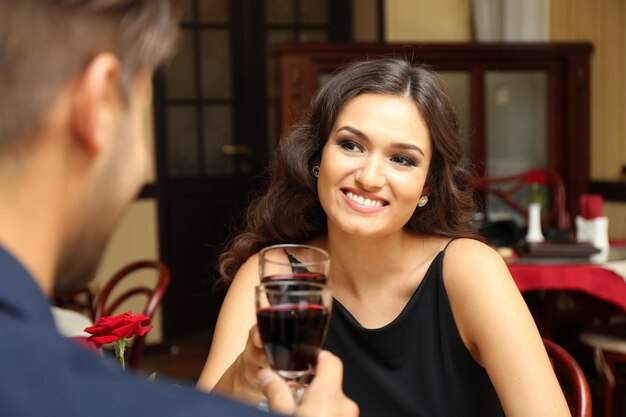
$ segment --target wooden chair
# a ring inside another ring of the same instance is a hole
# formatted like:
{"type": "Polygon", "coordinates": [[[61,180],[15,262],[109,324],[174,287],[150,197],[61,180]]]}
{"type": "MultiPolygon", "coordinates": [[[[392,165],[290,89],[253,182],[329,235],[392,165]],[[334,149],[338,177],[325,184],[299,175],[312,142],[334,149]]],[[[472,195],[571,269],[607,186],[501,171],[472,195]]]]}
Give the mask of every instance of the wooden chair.
{"type": "Polygon", "coordinates": [[[511,209],[525,218],[528,217],[528,206],[524,199],[534,178],[545,178],[545,187],[547,191],[547,197],[548,211],[542,219],[542,225],[549,226],[559,229],[566,230],[570,228],[570,219],[565,204],[565,189],[560,175],[555,171],[549,168],[537,168],[515,174],[503,176],[478,176],[473,178],[472,184],[474,188],[480,195],[484,208],[487,195],[492,195],[511,209]]]}
{"type": "Polygon", "coordinates": [[[602,376],[604,388],[603,389],[604,417],[612,417],[615,400],[615,392],[618,387],[626,387],[626,374],[623,369],[626,369],[626,325],[606,325],[587,329],[580,333],[580,340],[585,344],[593,348],[596,359],[596,366],[602,376]]]}
{"type": "Polygon", "coordinates": [[[94,305],[95,295],[98,291],[96,285],[92,282],[82,288],[71,291],[56,291],[53,295],[52,302],[55,306],[66,309],[73,310],[83,313],[92,320],[94,319],[94,305]]]}
{"type": "MultiPolygon", "coordinates": [[[[105,285],[99,295],[96,303],[94,317],[95,321],[104,316],[114,315],[119,307],[128,300],[135,297],[146,297],[146,303],[141,313],[149,317],[148,324],[149,324],[157,308],[160,304],[170,281],[170,272],[165,264],[157,260],[142,260],[128,264],[115,273],[105,285]],[[128,289],[116,291],[120,294],[112,295],[113,290],[122,282],[127,283],[137,276],[136,272],[145,269],[154,269],[158,274],[156,283],[152,288],[142,282],[132,285],[128,289]]],[[[129,367],[137,369],[144,347],[145,336],[135,336],[127,354],[126,362],[129,367]]]]}
{"type": "Polygon", "coordinates": [[[557,344],[548,339],[543,339],[547,352],[564,393],[573,417],[591,417],[591,395],[589,386],[583,371],[573,357],[565,350],[557,344]]]}

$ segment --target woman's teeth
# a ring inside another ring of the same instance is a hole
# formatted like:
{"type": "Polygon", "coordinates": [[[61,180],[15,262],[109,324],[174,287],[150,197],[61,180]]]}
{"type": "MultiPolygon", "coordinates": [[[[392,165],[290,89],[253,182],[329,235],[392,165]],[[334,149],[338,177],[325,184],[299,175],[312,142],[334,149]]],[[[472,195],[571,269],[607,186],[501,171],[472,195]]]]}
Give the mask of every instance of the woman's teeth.
{"type": "Polygon", "coordinates": [[[371,207],[381,207],[383,206],[383,202],[376,200],[371,199],[362,197],[350,192],[345,192],[346,196],[352,201],[353,201],[362,206],[371,207]]]}

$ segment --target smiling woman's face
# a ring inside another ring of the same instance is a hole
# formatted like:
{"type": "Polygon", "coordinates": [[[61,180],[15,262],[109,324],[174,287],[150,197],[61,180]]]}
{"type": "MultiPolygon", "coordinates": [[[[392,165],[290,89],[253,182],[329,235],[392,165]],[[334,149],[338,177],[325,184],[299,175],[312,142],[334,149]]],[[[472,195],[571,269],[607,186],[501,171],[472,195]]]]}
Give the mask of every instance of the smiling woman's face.
{"type": "Polygon", "coordinates": [[[428,194],[424,187],[432,155],[432,147],[427,127],[420,114],[416,104],[410,98],[370,93],[357,96],[344,105],[337,118],[322,153],[318,183],[318,192],[321,204],[328,217],[330,228],[337,227],[345,232],[366,236],[386,235],[401,230],[414,213],[420,196],[428,194]]]}

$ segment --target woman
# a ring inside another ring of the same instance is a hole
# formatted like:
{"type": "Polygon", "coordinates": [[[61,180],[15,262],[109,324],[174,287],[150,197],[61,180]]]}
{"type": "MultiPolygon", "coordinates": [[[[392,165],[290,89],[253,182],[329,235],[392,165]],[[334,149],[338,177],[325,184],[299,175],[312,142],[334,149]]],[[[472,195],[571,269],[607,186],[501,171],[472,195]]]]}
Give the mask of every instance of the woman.
{"type": "Polygon", "coordinates": [[[259,367],[267,364],[254,323],[253,287],[258,283],[258,250],[266,245],[283,242],[301,242],[327,249],[332,259],[328,281],[334,296],[333,316],[325,347],[339,356],[345,364],[344,390],[358,404],[363,416],[503,416],[569,416],[569,411],[532,318],[500,255],[479,240],[472,225],[473,202],[466,172],[461,165],[463,156],[456,117],[434,74],[399,59],[359,61],[343,69],[319,91],[305,120],[279,142],[268,191],[253,203],[247,212],[247,230],[236,237],[221,258],[221,274],[231,284],[217,323],[211,352],[198,384],[203,389],[213,389],[256,403],[261,396],[256,374],[259,367]]]}

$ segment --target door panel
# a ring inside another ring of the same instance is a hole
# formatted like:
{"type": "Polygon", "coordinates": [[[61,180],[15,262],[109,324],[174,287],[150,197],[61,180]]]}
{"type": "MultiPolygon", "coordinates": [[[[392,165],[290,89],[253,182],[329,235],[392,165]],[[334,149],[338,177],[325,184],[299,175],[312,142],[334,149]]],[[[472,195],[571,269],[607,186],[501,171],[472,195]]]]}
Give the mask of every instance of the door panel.
{"type": "Polygon", "coordinates": [[[182,14],[180,45],[176,56],[155,78],[155,125],[157,160],[157,193],[159,212],[159,233],[160,255],[172,270],[172,282],[163,302],[164,333],[165,339],[212,329],[225,291],[216,287],[216,260],[223,245],[239,225],[241,214],[249,201],[251,193],[261,190],[270,154],[279,134],[274,127],[275,107],[280,93],[273,83],[272,51],[277,42],[305,39],[332,39],[331,33],[344,33],[350,26],[350,0],[181,0],[182,14]]]}

